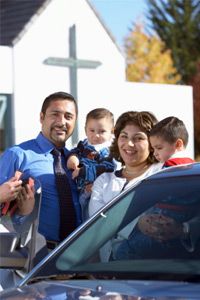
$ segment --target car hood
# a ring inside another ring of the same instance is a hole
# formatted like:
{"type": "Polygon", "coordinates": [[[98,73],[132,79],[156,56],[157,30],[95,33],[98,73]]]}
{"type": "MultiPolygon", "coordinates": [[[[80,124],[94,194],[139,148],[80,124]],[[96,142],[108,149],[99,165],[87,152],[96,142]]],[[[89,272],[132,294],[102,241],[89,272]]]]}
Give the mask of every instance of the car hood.
{"type": "Polygon", "coordinates": [[[1,300],[14,300],[21,299],[19,300],[27,299],[31,300],[36,299],[45,299],[60,300],[68,299],[73,300],[77,299],[82,300],[98,300],[102,296],[107,295],[109,300],[109,295],[116,295],[120,294],[122,297],[115,299],[126,299],[131,296],[134,300],[143,298],[146,300],[161,300],[173,299],[174,300],[199,299],[200,291],[200,284],[180,282],[143,281],[126,280],[68,280],[66,281],[43,281],[19,288],[10,289],[0,293],[1,300]]]}

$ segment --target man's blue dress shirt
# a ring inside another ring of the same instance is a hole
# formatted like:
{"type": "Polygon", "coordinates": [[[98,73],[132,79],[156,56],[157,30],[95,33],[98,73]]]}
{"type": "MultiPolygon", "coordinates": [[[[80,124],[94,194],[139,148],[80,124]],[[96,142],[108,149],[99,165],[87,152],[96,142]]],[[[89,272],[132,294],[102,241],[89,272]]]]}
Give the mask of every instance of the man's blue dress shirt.
{"type": "MultiPolygon", "coordinates": [[[[7,149],[0,157],[0,184],[8,180],[14,175],[16,170],[23,172],[23,177],[30,177],[38,179],[40,181],[42,188],[42,197],[39,220],[39,232],[48,240],[59,241],[59,225],[60,219],[58,195],[55,182],[53,163],[54,160],[51,151],[55,146],[46,138],[45,138],[41,132],[36,139],[33,139],[7,149]]],[[[77,188],[75,182],[71,178],[70,171],[66,167],[66,162],[62,162],[68,176],[72,191],[73,199],[77,216],[77,227],[81,222],[81,216],[77,188]]],[[[65,148],[64,151],[67,156],[69,151],[65,148]]]]}

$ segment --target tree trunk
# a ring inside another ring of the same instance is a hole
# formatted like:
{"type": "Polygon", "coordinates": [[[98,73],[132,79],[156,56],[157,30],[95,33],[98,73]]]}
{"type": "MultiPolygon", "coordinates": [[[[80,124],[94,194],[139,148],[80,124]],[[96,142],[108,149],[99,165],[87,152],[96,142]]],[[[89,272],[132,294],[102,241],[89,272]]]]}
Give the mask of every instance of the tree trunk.
{"type": "Polygon", "coordinates": [[[193,76],[189,82],[189,86],[190,84],[193,88],[193,98],[194,116],[194,133],[195,151],[195,159],[199,161],[200,161],[200,63],[199,61],[197,68],[197,73],[193,76]]]}

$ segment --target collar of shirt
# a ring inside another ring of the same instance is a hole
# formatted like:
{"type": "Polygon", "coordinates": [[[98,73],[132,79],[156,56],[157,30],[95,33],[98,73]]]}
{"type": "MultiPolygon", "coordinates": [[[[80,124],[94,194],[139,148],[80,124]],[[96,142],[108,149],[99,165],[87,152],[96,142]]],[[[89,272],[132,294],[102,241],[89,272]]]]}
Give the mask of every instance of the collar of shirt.
{"type": "Polygon", "coordinates": [[[171,156],[169,159],[174,158],[180,158],[189,157],[186,151],[187,150],[181,150],[183,151],[178,151],[176,152],[172,155],[171,156]]]}
{"type": "MultiPolygon", "coordinates": [[[[37,137],[36,140],[38,144],[38,145],[43,152],[46,153],[50,153],[55,147],[55,145],[45,137],[42,133],[43,132],[40,132],[37,137]]],[[[69,152],[69,150],[67,148],[63,147],[65,158],[69,152]]]]}

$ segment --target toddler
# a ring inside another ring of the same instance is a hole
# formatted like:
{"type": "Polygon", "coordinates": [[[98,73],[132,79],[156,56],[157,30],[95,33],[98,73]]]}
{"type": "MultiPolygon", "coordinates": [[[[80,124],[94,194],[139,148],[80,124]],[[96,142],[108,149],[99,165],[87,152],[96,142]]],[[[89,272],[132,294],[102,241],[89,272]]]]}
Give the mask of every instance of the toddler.
{"type": "Polygon", "coordinates": [[[79,197],[82,210],[82,217],[84,222],[88,217],[88,203],[91,193],[91,188],[92,184],[97,177],[104,172],[113,172],[116,166],[114,161],[109,155],[109,147],[111,144],[113,138],[114,120],[113,114],[108,110],[104,108],[96,108],[88,113],[86,117],[85,127],[85,131],[87,138],[82,141],[79,141],[77,147],[71,150],[67,162],[67,167],[73,170],[72,175],[73,179],[76,178],[78,189],[80,192],[80,197],[79,197]]]}

